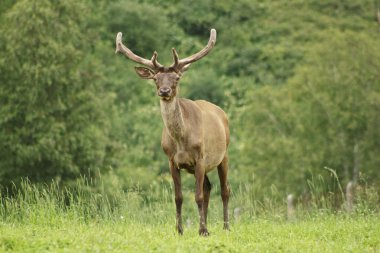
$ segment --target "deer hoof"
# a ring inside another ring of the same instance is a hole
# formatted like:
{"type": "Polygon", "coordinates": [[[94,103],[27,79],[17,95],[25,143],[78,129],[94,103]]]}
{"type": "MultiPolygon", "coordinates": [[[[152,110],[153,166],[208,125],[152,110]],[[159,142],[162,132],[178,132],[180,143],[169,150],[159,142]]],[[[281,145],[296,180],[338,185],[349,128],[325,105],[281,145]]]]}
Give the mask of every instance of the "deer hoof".
{"type": "Polygon", "coordinates": [[[223,230],[230,231],[229,224],[227,223],[225,223],[223,227],[223,230]]]}
{"type": "Polygon", "coordinates": [[[205,237],[210,235],[210,234],[207,229],[208,228],[200,228],[199,231],[199,235],[201,236],[205,236],[205,237]]]}
{"type": "Polygon", "coordinates": [[[183,235],[183,230],[182,226],[178,226],[177,229],[179,235],[183,235]]]}

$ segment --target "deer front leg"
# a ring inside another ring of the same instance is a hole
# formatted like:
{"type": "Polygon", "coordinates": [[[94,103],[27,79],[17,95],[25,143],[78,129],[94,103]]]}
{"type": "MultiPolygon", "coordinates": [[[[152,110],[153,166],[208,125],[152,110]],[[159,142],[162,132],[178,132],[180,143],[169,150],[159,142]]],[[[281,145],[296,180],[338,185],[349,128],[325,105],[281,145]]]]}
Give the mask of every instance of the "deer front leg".
{"type": "Polygon", "coordinates": [[[204,209],[204,194],[203,189],[205,174],[205,169],[202,161],[198,161],[196,165],[195,171],[196,185],[196,189],[195,200],[197,204],[199,213],[200,224],[199,229],[199,235],[206,236],[210,235],[209,234],[209,233],[206,226],[205,214],[204,209]]]}
{"type": "Polygon", "coordinates": [[[181,213],[182,207],[183,198],[181,188],[181,179],[180,172],[179,168],[176,167],[173,162],[170,162],[169,167],[170,165],[170,169],[174,184],[175,195],[176,211],[176,228],[179,234],[182,235],[183,233],[182,221],[182,217],[181,213]]]}

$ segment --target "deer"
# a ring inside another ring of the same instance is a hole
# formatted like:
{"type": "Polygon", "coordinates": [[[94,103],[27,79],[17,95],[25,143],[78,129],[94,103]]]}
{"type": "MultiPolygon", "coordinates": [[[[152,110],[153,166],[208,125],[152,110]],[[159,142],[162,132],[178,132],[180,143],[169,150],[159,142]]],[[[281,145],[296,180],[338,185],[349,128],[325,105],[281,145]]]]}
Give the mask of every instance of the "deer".
{"type": "Polygon", "coordinates": [[[213,49],[216,42],[216,29],[211,29],[208,44],[200,51],[188,57],[180,59],[175,48],[172,48],[173,62],[168,68],[158,62],[157,54],[155,50],[151,59],[145,59],[135,54],[122,43],[122,32],[117,33],[115,54],[123,54],[126,58],[144,66],[135,67],[135,71],[140,78],[153,80],[156,86],[156,93],[160,99],[160,108],[163,124],[161,146],[168,159],[170,172],[174,185],[176,212],[176,229],[179,235],[183,235],[182,210],[183,197],[181,187],[181,170],[185,170],[195,176],[195,201],[197,205],[199,214],[199,235],[208,237],[207,216],[211,185],[207,173],[217,167],[220,183],[224,222],[223,229],[229,230],[229,222],[228,205],[230,190],[227,180],[228,166],[228,156],[227,151],[229,143],[229,125],[226,113],[218,106],[204,100],[191,100],[179,97],[179,82],[185,71],[189,68],[191,64],[205,57],[213,49]]]}

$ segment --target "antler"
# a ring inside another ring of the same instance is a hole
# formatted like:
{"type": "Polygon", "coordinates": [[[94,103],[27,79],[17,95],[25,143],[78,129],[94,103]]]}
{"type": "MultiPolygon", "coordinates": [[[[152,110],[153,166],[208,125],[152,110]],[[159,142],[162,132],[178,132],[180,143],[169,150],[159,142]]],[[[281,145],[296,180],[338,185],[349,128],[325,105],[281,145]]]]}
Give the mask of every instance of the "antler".
{"type": "Polygon", "coordinates": [[[183,59],[179,60],[178,54],[176,50],[172,48],[174,63],[169,67],[179,70],[186,70],[190,65],[192,63],[202,58],[208,54],[213,48],[216,42],[216,31],[215,29],[211,29],[210,33],[210,37],[208,43],[202,50],[197,53],[183,59]]]}
{"type": "Polygon", "coordinates": [[[116,49],[115,53],[121,53],[125,55],[128,58],[132,60],[137,63],[144,65],[154,70],[157,70],[164,67],[157,60],[157,52],[155,51],[152,56],[151,60],[146,59],[139,56],[135,54],[128,48],[122,43],[122,34],[120,31],[117,35],[116,40],[116,49]]]}

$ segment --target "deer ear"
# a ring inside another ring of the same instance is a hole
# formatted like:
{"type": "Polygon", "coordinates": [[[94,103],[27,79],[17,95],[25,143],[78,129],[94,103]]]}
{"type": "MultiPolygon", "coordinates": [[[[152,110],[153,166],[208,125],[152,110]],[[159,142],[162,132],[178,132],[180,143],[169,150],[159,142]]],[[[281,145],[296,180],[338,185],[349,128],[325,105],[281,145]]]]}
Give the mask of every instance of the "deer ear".
{"type": "Polygon", "coordinates": [[[151,69],[143,67],[135,67],[135,70],[136,72],[141,78],[146,79],[153,79],[153,78],[155,74],[151,69]]]}

